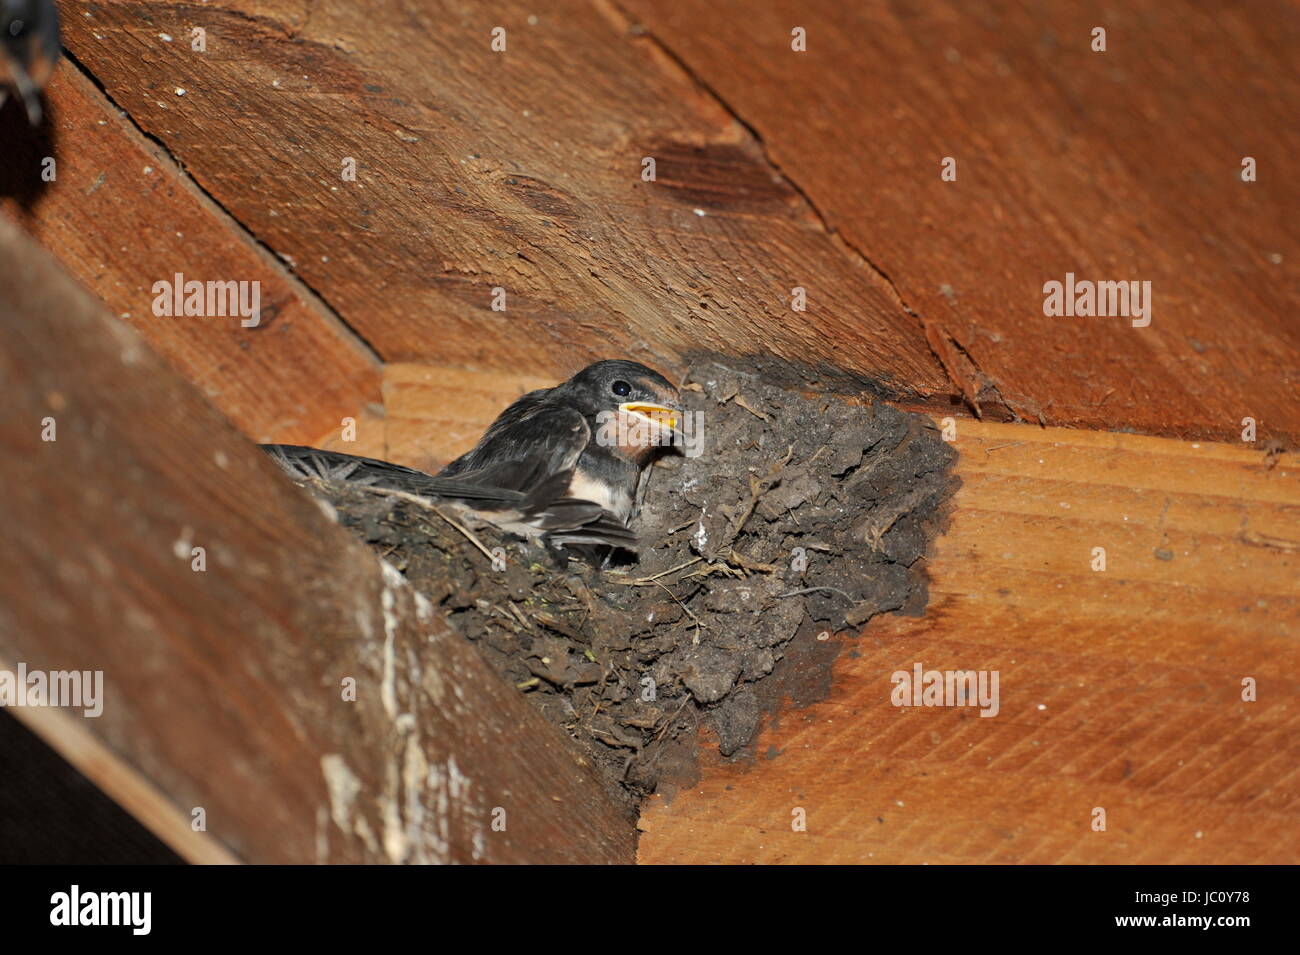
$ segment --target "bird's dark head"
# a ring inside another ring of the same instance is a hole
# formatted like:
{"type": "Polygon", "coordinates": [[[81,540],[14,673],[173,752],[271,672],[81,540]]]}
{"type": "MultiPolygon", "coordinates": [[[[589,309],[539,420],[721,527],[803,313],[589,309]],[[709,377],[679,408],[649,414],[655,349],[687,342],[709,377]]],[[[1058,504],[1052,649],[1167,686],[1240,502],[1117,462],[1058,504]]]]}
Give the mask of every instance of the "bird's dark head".
{"type": "Polygon", "coordinates": [[[565,397],[581,410],[588,419],[600,444],[612,443],[626,454],[637,457],[655,447],[674,444],[673,437],[682,423],[679,392],[667,378],[644,365],[626,360],[604,360],[588,366],[560,386],[565,397]],[[610,435],[617,434],[617,440],[601,440],[601,434],[610,435]]]}
{"type": "MultiPolygon", "coordinates": [[[[59,21],[53,0],[0,0],[0,86],[12,87],[22,99],[32,125],[40,123],[41,111],[39,93],[51,76],[60,52],[59,21]]],[[[0,103],[5,93],[0,89],[0,103]]]]}

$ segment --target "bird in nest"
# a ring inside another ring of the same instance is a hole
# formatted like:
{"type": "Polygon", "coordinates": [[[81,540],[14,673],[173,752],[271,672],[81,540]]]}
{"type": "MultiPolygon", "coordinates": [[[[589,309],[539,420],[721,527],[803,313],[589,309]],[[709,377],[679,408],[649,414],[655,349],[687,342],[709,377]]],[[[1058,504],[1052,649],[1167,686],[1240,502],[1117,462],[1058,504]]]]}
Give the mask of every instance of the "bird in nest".
{"type": "Polygon", "coordinates": [[[636,552],[636,538],[628,526],[635,516],[647,468],[662,452],[682,444],[680,400],[677,389],[663,376],[642,364],[626,360],[603,360],[588,366],[560,385],[524,394],[498,416],[474,447],[434,474],[370,458],[294,445],[262,445],[290,475],[356,483],[452,502],[465,512],[516,535],[539,540],[552,549],[568,546],[586,557],[608,547],[636,552]]]}

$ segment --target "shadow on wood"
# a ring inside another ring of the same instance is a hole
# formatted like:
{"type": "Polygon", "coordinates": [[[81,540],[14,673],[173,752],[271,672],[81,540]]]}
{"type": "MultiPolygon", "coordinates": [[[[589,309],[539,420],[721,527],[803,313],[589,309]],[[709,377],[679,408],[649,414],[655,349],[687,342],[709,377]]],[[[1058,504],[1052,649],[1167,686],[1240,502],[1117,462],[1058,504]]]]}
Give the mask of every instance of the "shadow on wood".
{"type": "Polygon", "coordinates": [[[631,822],[615,809],[567,741],[492,673],[437,612],[291,484],[187,384],[170,372],[129,327],[109,317],[16,228],[1,221],[0,367],[9,401],[0,426],[0,515],[7,541],[0,553],[0,669],[102,672],[103,714],[93,719],[67,709],[17,707],[12,711],[186,858],[205,862],[629,862],[635,841],[631,822]]]}

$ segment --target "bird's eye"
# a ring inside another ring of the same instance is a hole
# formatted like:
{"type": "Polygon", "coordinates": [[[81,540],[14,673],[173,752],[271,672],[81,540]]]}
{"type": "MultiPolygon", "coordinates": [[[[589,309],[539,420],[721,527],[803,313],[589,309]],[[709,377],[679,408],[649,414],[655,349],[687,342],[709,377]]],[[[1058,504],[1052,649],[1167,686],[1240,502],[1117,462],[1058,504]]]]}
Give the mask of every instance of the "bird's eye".
{"type": "Polygon", "coordinates": [[[25,24],[21,19],[14,19],[9,25],[9,32],[11,36],[18,37],[23,32],[25,24]]]}
{"type": "Polygon", "coordinates": [[[630,384],[623,380],[617,380],[612,383],[611,390],[614,395],[621,397],[625,397],[629,395],[632,389],[630,384]]]}

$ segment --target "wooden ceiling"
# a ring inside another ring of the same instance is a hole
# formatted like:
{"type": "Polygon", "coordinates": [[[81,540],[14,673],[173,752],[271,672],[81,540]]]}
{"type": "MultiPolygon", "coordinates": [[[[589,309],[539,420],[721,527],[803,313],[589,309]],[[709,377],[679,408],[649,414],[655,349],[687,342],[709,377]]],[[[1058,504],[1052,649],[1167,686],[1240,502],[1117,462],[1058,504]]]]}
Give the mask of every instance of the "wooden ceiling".
{"type": "Polygon", "coordinates": [[[539,12],[528,4],[231,2],[189,7],[138,0],[65,8],[67,62],[52,89],[49,130],[63,165],[58,182],[21,189],[23,220],[82,280],[139,328],[246,429],[260,437],[316,439],[378,399],[376,362],[398,360],[508,374],[563,375],[597,355],[628,354],[677,371],[696,351],[775,357],[842,369],[934,410],[979,408],[992,417],[1195,438],[1235,439],[1245,415],[1291,445],[1300,437],[1299,177],[1288,173],[1300,148],[1294,114],[1300,83],[1287,59],[1300,37],[1295,6],[1137,3],[1106,13],[1107,51],[1090,50],[1094,12],[1021,3],[657,3],[566,0],[539,12]],[[263,279],[273,306],[259,329],[152,319],[148,282],[184,270],[263,279]],[[1152,281],[1152,324],[1136,329],[1120,318],[1045,317],[1042,286],[1071,272],[1083,279],[1152,281]],[[1258,182],[1240,180],[1242,157],[1258,160],[1258,182]],[[789,49],[794,26],[807,30],[807,52],[789,49]],[[940,179],[943,157],[957,159],[957,181],[940,179]],[[793,288],[806,290],[807,312],[790,308],[793,288]],[[191,49],[192,28],[206,30],[206,52],[191,49]],[[493,51],[491,30],[505,28],[506,51],[493,51]],[[644,158],[656,159],[656,180],[642,180],[644,158]],[[346,158],[356,159],[356,181],[342,178],[346,158]]]}
{"type": "MultiPolygon", "coordinates": [[[[344,420],[357,421],[356,451],[430,467],[462,450],[508,399],[601,357],[627,355],[679,374],[701,353],[771,361],[772,372],[889,396],[937,417],[956,416],[963,491],[931,566],[934,600],[926,618],[875,621],[837,663],[831,697],[769,724],[752,763],[706,762],[700,784],[643,816],[642,861],[1153,862],[1296,861],[1296,657],[1300,487],[1289,449],[1300,445],[1300,76],[1300,10],[1284,0],[1234,4],[1141,0],[1104,9],[1013,0],[919,2],[562,0],[550,5],[411,0],[219,0],[201,5],[107,0],[61,6],[68,54],[46,94],[48,121],[33,137],[12,107],[0,112],[0,207],[250,438],[337,445],[344,420]],[[887,704],[887,673],[918,658],[928,666],[1003,667],[1016,683],[1002,720],[918,719],[887,704]],[[151,285],[175,276],[262,283],[262,323],[154,316],[151,285]],[[1043,315],[1043,284],[1079,279],[1152,282],[1152,321],[1043,315]],[[1113,553],[1113,573],[1099,577],[1086,563],[1094,545],[1113,553]],[[1270,694],[1253,707],[1239,701],[1244,676],[1270,694]],[[790,831],[791,807],[809,809],[809,832],[790,831]],[[1111,832],[1093,833],[1089,812],[1110,810],[1111,832]],[[1259,426],[1253,446],[1239,440],[1244,417],[1259,426]],[[57,180],[41,181],[44,157],[57,157],[57,180]],[[806,30],[807,52],[790,49],[793,28],[806,30]],[[1257,161],[1257,181],[1241,181],[1243,158],[1257,161]],[[1106,28],[1106,52],[1090,49],[1096,26],[1106,28]],[[940,178],[944,158],[956,159],[956,182],[940,178]]],[[[202,774],[180,759],[156,771],[185,800],[202,774]]],[[[627,858],[631,843],[620,833],[608,858],[627,858]]]]}

